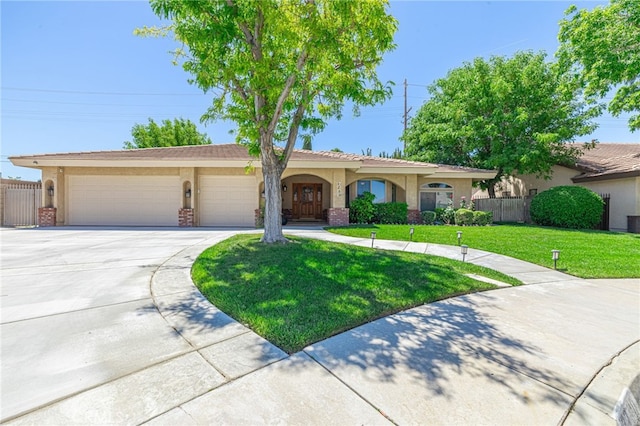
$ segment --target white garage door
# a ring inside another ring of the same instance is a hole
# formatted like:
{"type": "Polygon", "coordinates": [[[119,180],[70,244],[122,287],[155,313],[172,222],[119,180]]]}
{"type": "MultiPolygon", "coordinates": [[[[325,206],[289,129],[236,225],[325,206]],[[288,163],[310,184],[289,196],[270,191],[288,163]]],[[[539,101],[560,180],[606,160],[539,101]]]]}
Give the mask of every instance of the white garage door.
{"type": "Polygon", "coordinates": [[[258,206],[256,177],[248,176],[200,176],[200,226],[253,226],[255,222],[255,210],[258,206]]]}
{"type": "Polygon", "coordinates": [[[180,180],[178,176],[69,176],[68,200],[69,198],[68,211],[69,225],[117,225],[140,226],[178,226],[178,210],[181,206],[181,191],[180,180]]]}

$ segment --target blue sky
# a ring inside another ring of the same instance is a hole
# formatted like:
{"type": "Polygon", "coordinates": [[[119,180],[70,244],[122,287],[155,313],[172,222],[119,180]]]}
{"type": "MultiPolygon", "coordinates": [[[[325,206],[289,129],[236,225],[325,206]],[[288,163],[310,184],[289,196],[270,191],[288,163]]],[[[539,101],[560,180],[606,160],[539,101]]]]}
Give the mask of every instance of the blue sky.
{"type": "MultiPolygon", "coordinates": [[[[7,156],[25,154],[122,149],[123,141],[130,140],[132,125],[146,122],[149,117],[157,121],[181,117],[197,122],[210,103],[210,98],[188,83],[189,75],[180,68],[172,65],[169,51],[176,46],[172,39],[144,39],[132,35],[135,27],[160,23],[146,2],[1,1],[0,5],[1,23],[1,176],[40,179],[39,171],[11,166],[7,156]]],[[[346,152],[361,153],[369,147],[375,155],[382,151],[391,152],[402,145],[399,140],[403,127],[403,79],[408,81],[408,104],[410,117],[427,98],[426,86],[463,63],[479,56],[510,55],[519,50],[546,51],[551,59],[557,47],[558,22],[570,4],[589,9],[607,2],[523,1],[392,1],[390,11],[400,22],[396,37],[397,49],[385,57],[385,62],[379,69],[379,78],[396,82],[393,97],[384,104],[363,110],[360,117],[353,117],[347,108],[342,120],[333,122],[312,142],[315,150],[327,150],[337,147],[346,152]]],[[[627,131],[626,117],[616,118],[605,116],[599,120],[600,128],[584,140],[595,138],[603,142],[639,142],[640,134],[627,131]]],[[[217,143],[233,142],[230,123],[212,123],[198,126],[217,143]]]]}

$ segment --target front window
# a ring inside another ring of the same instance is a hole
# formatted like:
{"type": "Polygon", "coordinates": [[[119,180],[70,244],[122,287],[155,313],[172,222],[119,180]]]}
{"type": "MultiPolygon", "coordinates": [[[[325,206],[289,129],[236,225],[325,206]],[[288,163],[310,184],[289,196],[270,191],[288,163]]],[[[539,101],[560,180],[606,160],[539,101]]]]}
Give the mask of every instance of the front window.
{"type": "Polygon", "coordinates": [[[446,208],[453,199],[453,187],[444,183],[429,183],[421,186],[420,193],[420,211],[433,211],[437,208],[446,208]]]}
{"type": "Polygon", "coordinates": [[[365,192],[369,192],[375,195],[374,203],[385,203],[385,182],[381,180],[359,180],[357,183],[357,196],[362,196],[365,192]]]}

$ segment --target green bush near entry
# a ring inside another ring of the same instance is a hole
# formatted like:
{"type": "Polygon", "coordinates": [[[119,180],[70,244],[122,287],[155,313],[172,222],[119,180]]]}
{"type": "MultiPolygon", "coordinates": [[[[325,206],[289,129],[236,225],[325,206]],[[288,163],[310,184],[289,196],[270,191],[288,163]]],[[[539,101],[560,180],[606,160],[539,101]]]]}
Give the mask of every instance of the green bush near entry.
{"type": "Polygon", "coordinates": [[[456,210],[454,215],[455,217],[455,224],[459,226],[469,226],[473,224],[474,212],[465,208],[461,208],[456,210]]]}
{"type": "Polygon", "coordinates": [[[478,211],[474,211],[473,214],[473,224],[479,226],[485,226],[489,225],[493,223],[493,212],[478,211]]]}
{"type": "Polygon", "coordinates": [[[393,202],[389,202],[387,203],[382,203],[374,204],[375,213],[374,218],[375,216],[374,222],[382,224],[406,224],[408,221],[408,207],[407,203],[393,202]]]}
{"type": "Polygon", "coordinates": [[[601,220],[604,207],[604,202],[600,196],[587,188],[576,186],[558,186],[542,192],[535,196],[531,202],[530,211],[531,218],[534,223],[542,225],[576,229],[593,229],[601,220]]]}
{"type": "Polygon", "coordinates": [[[432,211],[422,211],[421,214],[422,222],[427,225],[432,225],[435,223],[436,217],[436,212],[432,211]]]}

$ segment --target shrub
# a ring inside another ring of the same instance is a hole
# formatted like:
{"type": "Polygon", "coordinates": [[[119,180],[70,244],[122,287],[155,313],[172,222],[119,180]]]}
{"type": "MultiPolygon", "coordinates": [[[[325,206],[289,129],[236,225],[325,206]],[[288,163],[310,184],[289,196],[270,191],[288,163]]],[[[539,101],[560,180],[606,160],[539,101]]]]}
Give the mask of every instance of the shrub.
{"type": "Polygon", "coordinates": [[[530,211],[532,221],[537,224],[558,227],[580,229],[592,229],[600,222],[605,204],[600,196],[587,188],[576,186],[558,186],[542,192],[535,196],[531,202],[530,211]]]}
{"type": "Polygon", "coordinates": [[[474,214],[472,210],[461,208],[456,210],[454,215],[455,217],[455,224],[459,226],[469,226],[473,224],[473,220],[474,214]]]}
{"type": "Polygon", "coordinates": [[[373,202],[375,195],[369,192],[366,192],[350,202],[349,219],[351,223],[361,224],[370,223],[374,220],[375,210],[373,202]]]}
{"type": "Polygon", "coordinates": [[[450,202],[449,204],[444,210],[442,214],[442,222],[443,222],[448,225],[454,223],[455,219],[455,209],[453,208],[453,204],[450,202]]]}
{"type": "Polygon", "coordinates": [[[475,225],[482,226],[486,226],[492,223],[493,221],[493,212],[478,211],[474,211],[473,214],[473,224],[475,225]]]}
{"type": "Polygon", "coordinates": [[[408,207],[407,203],[393,202],[387,203],[379,203],[374,205],[375,213],[375,222],[381,224],[406,224],[408,221],[408,207]]]}
{"type": "Polygon", "coordinates": [[[432,225],[435,221],[437,216],[436,212],[432,211],[425,211],[421,212],[421,217],[424,224],[428,225],[432,225]]]}
{"type": "Polygon", "coordinates": [[[444,222],[443,219],[443,215],[445,210],[446,209],[438,207],[440,208],[435,208],[434,212],[436,213],[436,222],[444,222]]]}

